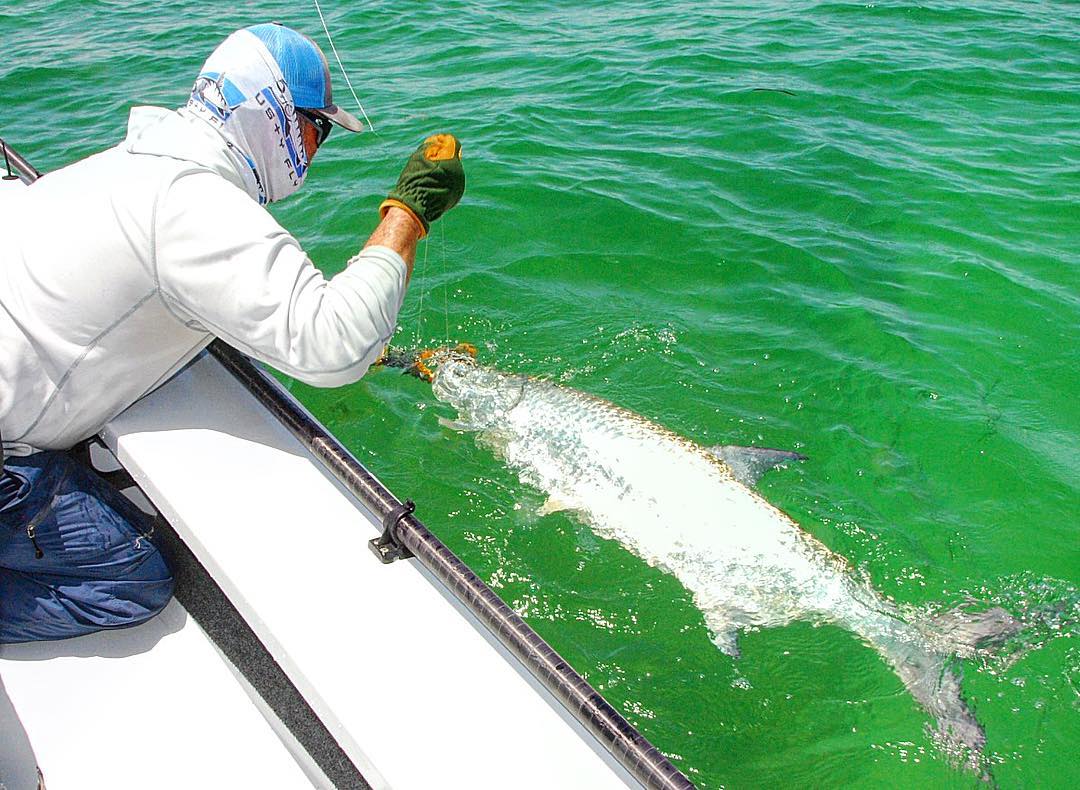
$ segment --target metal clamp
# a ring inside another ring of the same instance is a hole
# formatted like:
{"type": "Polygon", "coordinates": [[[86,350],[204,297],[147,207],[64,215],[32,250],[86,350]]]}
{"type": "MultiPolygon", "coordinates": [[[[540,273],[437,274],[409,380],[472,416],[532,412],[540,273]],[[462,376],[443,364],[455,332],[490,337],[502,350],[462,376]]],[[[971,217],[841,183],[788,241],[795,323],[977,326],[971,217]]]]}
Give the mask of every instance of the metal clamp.
{"type": "Polygon", "coordinates": [[[408,559],[415,555],[397,538],[396,529],[402,518],[415,512],[415,503],[411,500],[406,500],[404,504],[399,505],[391,510],[383,519],[383,532],[380,537],[371,539],[368,544],[373,553],[386,565],[400,559],[408,559]]]}
{"type": "Polygon", "coordinates": [[[2,149],[4,158],[4,163],[6,170],[6,175],[0,177],[0,180],[19,180],[19,176],[13,173],[8,153],[8,147],[1,138],[0,141],[0,149],[2,149]]]}

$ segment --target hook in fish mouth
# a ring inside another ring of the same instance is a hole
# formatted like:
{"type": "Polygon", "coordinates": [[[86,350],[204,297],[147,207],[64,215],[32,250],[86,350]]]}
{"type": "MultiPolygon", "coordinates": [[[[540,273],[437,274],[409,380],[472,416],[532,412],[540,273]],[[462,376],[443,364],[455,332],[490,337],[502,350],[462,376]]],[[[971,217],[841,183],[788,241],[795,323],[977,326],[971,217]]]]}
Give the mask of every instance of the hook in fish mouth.
{"type": "Polygon", "coordinates": [[[374,364],[402,369],[402,373],[414,376],[429,383],[433,382],[437,365],[449,358],[467,358],[475,360],[478,351],[474,345],[462,342],[452,346],[445,346],[412,351],[401,349],[393,349],[388,346],[374,364]]]}

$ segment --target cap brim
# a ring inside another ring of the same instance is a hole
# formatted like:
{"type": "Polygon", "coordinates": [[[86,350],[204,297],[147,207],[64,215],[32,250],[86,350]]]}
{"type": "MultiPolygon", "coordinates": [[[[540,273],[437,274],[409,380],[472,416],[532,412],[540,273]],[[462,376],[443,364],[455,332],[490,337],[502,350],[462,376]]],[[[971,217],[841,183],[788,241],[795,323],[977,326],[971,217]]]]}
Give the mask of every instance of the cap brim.
{"type": "Polygon", "coordinates": [[[348,112],[335,105],[334,103],[323,108],[311,109],[307,112],[313,112],[328,119],[337,125],[352,132],[360,132],[364,131],[365,127],[364,123],[348,112]]]}

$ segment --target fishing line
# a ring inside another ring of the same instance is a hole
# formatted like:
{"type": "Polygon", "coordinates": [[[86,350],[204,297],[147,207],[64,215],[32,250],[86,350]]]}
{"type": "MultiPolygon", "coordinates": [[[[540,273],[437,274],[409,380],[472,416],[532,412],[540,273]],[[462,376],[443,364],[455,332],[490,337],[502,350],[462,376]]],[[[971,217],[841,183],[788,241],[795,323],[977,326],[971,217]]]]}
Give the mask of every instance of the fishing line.
{"type": "Polygon", "coordinates": [[[424,247],[424,254],[422,263],[420,267],[420,292],[418,310],[416,337],[416,342],[418,347],[422,346],[421,326],[423,315],[423,307],[424,297],[426,289],[425,285],[426,281],[427,261],[429,245],[425,242],[424,247]]]}
{"type": "Polygon", "coordinates": [[[440,223],[440,273],[443,278],[444,313],[445,329],[445,340],[448,345],[450,340],[449,323],[448,290],[446,271],[446,256],[445,233],[445,225],[440,223]]]}
{"type": "MultiPolygon", "coordinates": [[[[445,219],[439,224],[440,250],[437,274],[443,278],[442,288],[443,296],[445,344],[449,344],[450,340],[448,289],[446,274],[446,268],[445,219]]],[[[416,339],[418,346],[424,342],[421,333],[425,295],[428,290],[426,283],[427,268],[430,245],[430,237],[423,242],[424,254],[421,262],[418,267],[420,280],[419,285],[419,296],[416,339]]]]}
{"type": "MultiPolygon", "coordinates": [[[[442,287],[443,295],[445,343],[450,344],[448,289],[446,274],[445,218],[439,223],[440,249],[438,271],[434,273],[442,277],[443,281],[442,287]]],[[[419,297],[416,338],[418,346],[422,343],[421,330],[425,296],[428,290],[426,283],[426,279],[429,250],[431,242],[429,233],[428,239],[423,242],[424,252],[423,258],[419,268],[420,277],[419,288],[420,292],[419,297]]]]}
{"type": "Polygon", "coordinates": [[[318,0],[313,0],[314,4],[319,16],[333,54],[346,83],[354,100],[359,108],[370,131],[375,132],[374,128],[353,87],[334,43],[318,0]]]}
{"type": "MultiPolygon", "coordinates": [[[[353,86],[337,50],[324,15],[318,0],[312,0],[314,4],[333,54],[349,90],[366,123],[371,131],[376,132],[353,86]]],[[[423,317],[423,304],[426,291],[426,278],[428,251],[428,245],[425,243],[423,260],[420,269],[420,293],[416,333],[417,343],[421,343],[421,333],[423,317]]],[[[446,341],[449,341],[449,316],[447,285],[444,278],[443,288],[444,306],[444,324],[446,341]]],[[[445,268],[445,233],[444,226],[440,223],[440,243],[442,264],[441,268],[445,268]]]]}

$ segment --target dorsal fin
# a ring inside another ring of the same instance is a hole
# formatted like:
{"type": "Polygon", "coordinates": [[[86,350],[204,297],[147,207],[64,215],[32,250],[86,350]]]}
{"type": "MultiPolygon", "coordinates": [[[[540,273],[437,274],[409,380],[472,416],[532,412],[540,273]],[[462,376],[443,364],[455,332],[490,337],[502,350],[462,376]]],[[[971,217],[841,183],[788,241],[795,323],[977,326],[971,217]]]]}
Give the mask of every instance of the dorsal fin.
{"type": "Polygon", "coordinates": [[[806,460],[806,456],[795,452],[775,449],[749,446],[719,445],[704,449],[728,466],[737,480],[748,486],[754,486],[764,473],[773,469],[783,467],[792,462],[806,460]]]}

